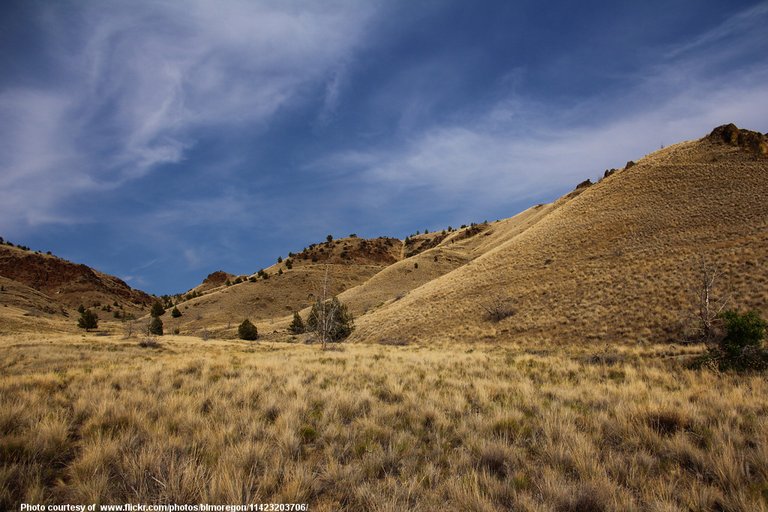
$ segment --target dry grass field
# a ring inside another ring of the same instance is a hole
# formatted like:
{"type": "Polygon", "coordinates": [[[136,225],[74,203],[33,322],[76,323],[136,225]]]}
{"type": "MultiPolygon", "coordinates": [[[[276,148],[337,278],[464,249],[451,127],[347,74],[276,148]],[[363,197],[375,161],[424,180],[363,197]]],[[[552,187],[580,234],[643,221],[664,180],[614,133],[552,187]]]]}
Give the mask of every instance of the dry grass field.
{"type": "Polygon", "coordinates": [[[139,339],[92,335],[30,335],[0,336],[0,510],[18,510],[18,503],[310,503],[310,510],[716,511],[759,511],[768,509],[768,383],[764,376],[737,376],[687,368],[685,361],[699,349],[691,346],[637,346],[442,344],[396,346],[341,344],[339,350],[323,351],[314,346],[272,342],[253,343],[168,336],[159,339],[160,348],[141,348],[139,339]]]}

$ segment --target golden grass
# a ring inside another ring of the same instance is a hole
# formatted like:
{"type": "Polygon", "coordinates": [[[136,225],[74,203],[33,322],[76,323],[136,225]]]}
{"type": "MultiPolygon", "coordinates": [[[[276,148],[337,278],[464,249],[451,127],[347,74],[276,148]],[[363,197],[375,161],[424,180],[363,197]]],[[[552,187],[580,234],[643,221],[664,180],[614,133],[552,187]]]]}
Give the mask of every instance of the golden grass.
{"type": "Polygon", "coordinates": [[[137,503],[201,503],[308,502],[311,510],[516,510],[525,511],[768,510],[768,382],[761,376],[731,376],[687,369],[679,362],[697,348],[605,346],[595,353],[584,347],[452,344],[393,346],[343,344],[338,351],[320,351],[316,346],[282,343],[250,343],[180,337],[161,337],[161,349],[140,349],[138,340],[91,336],[51,336],[45,340],[32,334],[0,338],[0,510],[17,510],[18,502],[137,503]]]}

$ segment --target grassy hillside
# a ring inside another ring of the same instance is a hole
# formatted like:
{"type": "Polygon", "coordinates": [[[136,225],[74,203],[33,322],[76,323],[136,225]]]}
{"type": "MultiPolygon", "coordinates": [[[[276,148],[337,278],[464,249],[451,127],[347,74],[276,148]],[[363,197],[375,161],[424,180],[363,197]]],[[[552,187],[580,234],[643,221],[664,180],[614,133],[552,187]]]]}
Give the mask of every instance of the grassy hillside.
{"type": "Polygon", "coordinates": [[[411,291],[466,264],[473,259],[513,238],[543,218],[560,205],[563,201],[552,204],[533,207],[509,219],[505,219],[489,224],[482,224],[445,233],[438,232],[419,235],[409,238],[405,248],[408,257],[387,267],[363,283],[342,293],[339,298],[351,307],[353,312],[358,316],[402,298],[411,291]]]}
{"type": "Polygon", "coordinates": [[[768,204],[763,200],[768,192],[768,160],[737,145],[730,145],[712,136],[701,140],[681,143],[655,153],[566,199],[543,219],[497,247],[489,247],[481,257],[412,291],[405,297],[360,318],[354,339],[370,341],[400,337],[423,340],[529,340],[648,341],[681,340],[690,322],[697,261],[702,257],[722,272],[718,293],[730,296],[733,306],[768,312],[768,204]],[[486,320],[483,307],[497,300],[506,302],[515,314],[497,323],[486,320]]]}

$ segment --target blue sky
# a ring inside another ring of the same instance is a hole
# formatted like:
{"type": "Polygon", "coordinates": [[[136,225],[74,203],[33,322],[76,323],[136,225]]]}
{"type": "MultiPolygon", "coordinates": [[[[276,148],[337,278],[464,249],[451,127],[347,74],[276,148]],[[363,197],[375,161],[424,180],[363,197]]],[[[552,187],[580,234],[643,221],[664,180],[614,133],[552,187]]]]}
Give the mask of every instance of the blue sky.
{"type": "Polygon", "coordinates": [[[730,1],[482,1],[157,1],[3,1],[0,11],[0,236],[123,277],[133,286],[158,294],[186,291],[215,269],[249,274],[327,235],[404,236],[419,230],[508,217],[533,204],[554,199],[582,181],[668,144],[703,136],[716,125],[728,123],[768,132],[768,2],[730,1]]]}

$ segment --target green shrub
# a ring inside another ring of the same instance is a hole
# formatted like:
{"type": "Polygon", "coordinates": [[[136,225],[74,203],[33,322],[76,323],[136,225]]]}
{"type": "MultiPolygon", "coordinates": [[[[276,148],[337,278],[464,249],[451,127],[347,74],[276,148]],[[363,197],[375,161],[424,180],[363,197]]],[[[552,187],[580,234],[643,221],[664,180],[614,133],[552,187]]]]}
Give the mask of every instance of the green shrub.
{"type": "Polygon", "coordinates": [[[87,331],[98,328],[98,316],[90,310],[85,309],[84,308],[78,321],[78,327],[86,330],[87,331]]]}
{"type": "Polygon", "coordinates": [[[298,312],[295,312],[292,322],[289,327],[289,331],[295,334],[300,334],[305,332],[305,325],[301,317],[298,312]]]}
{"type": "Polygon", "coordinates": [[[150,334],[161,336],[163,335],[163,323],[161,319],[157,316],[153,316],[152,320],[150,321],[148,329],[150,334]]]}
{"type": "Polygon", "coordinates": [[[761,370],[768,369],[768,352],[762,346],[768,324],[760,316],[758,312],[752,311],[743,314],[732,310],[720,313],[719,318],[723,324],[724,333],[717,346],[710,351],[711,358],[716,361],[721,370],[761,370]]]}
{"type": "Polygon", "coordinates": [[[162,316],[165,312],[165,310],[163,306],[159,301],[155,301],[152,305],[151,309],[150,314],[153,317],[157,317],[162,316]]]}
{"type": "Polygon", "coordinates": [[[763,338],[765,337],[766,323],[756,311],[751,311],[744,314],[740,314],[732,310],[722,312],[720,316],[723,320],[726,333],[720,343],[721,350],[730,355],[736,355],[742,351],[745,347],[759,347],[762,343],[763,338]]]}
{"type": "Polygon", "coordinates": [[[258,334],[257,327],[246,318],[238,327],[238,335],[240,339],[252,341],[258,339],[258,334]]]}
{"type": "Polygon", "coordinates": [[[182,314],[180,310],[175,306],[174,305],[173,311],[172,309],[171,315],[173,318],[177,318],[182,316],[182,314]]]}

